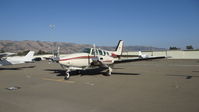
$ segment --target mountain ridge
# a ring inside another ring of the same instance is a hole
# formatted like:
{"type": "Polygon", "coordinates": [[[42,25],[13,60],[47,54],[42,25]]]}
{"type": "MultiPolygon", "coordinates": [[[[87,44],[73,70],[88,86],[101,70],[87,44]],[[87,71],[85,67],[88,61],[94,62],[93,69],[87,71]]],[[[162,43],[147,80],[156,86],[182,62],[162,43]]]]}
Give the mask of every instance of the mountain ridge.
{"type": "MultiPolygon", "coordinates": [[[[63,53],[70,53],[79,52],[83,50],[83,48],[86,48],[93,47],[92,45],[88,44],[80,44],[65,42],[60,42],[42,41],[25,40],[21,41],[5,40],[0,40],[0,50],[2,51],[11,52],[15,52],[15,53],[27,50],[32,50],[36,52],[38,52],[40,50],[50,53],[52,53],[52,51],[57,49],[58,45],[60,48],[60,52],[63,53]]],[[[159,48],[148,46],[124,46],[124,51],[149,51],[154,50],[152,51],[163,50],[167,50],[164,48],[159,48]]],[[[115,50],[115,46],[97,46],[97,48],[99,48],[107,50],[115,50]]]]}

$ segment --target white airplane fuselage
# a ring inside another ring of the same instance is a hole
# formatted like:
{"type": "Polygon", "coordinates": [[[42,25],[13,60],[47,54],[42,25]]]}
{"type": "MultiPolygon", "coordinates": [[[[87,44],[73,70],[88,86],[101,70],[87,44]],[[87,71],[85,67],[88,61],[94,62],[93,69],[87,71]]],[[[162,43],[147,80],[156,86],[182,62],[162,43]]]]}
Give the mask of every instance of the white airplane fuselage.
{"type": "Polygon", "coordinates": [[[29,62],[33,62],[32,61],[34,55],[34,51],[29,51],[26,56],[19,57],[19,56],[10,57],[6,57],[4,60],[3,57],[0,61],[0,66],[9,65],[16,64],[20,64],[29,62]]]}
{"type": "Polygon", "coordinates": [[[7,59],[6,60],[12,64],[20,64],[25,62],[25,60],[21,57],[7,57],[7,59]]]}
{"type": "MultiPolygon", "coordinates": [[[[72,54],[65,55],[65,57],[61,58],[59,61],[60,65],[66,69],[76,70],[80,70],[90,67],[93,63],[93,59],[94,61],[95,56],[89,53],[76,53],[72,54]]],[[[104,63],[105,64],[109,65],[114,63],[114,58],[110,56],[106,55],[105,56],[101,55],[98,56],[98,57],[100,61],[104,63]]]]}

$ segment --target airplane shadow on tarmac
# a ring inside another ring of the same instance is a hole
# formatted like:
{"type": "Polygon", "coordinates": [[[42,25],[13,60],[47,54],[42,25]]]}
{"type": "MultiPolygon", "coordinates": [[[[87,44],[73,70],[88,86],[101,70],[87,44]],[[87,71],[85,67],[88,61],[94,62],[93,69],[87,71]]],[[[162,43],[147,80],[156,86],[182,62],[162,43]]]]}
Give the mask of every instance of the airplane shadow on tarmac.
{"type": "Polygon", "coordinates": [[[26,67],[0,67],[0,70],[20,70],[28,68],[34,68],[36,66],[28,66],[26,67]]]}
{"type": "Polygon", "coordinates": [[[190,79],[194,77],[199,77],[199,76],[187,75],[166,75],[169,76],[180,77],[184,77],[186,79],[190,79]]]}
{"type": "MultiPolygon", "coordinates": [[[[81,75],[82,76],[97,75],[101,75],[108,76],[106,75],[105,74],[104,69],[97,68],[99,69],[91,69],[79,71],[71,71],[70,74],[72,76],[81,75]]],[[[65,70],[59,69],[46,69],[46,71],[52,71],[58,75],[56,76],[65,76],[65,70]]],[[[126,73],[116,72],[112,72],[112,75],[142,75],[138,73],[126,73]]]]}

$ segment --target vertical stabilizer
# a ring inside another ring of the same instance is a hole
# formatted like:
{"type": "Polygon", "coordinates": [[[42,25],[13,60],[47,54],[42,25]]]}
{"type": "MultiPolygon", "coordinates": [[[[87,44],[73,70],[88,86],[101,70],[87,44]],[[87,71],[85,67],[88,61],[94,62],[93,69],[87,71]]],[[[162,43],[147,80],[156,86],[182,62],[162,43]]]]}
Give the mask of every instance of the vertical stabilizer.
{"type": "Polygon", "coordinates": [[[121,40],[120,39],[114,53],[118,54],[116,55],[121,55],[122,54],[123,46],[123,41],[121,40]]]}
{"type": "Polygon", "coordinates": [[[27,62],[31,62],[33,58],[35,52],[33,51],[29,51],[25,57],[24,55],[24,61],[27,62]]]}

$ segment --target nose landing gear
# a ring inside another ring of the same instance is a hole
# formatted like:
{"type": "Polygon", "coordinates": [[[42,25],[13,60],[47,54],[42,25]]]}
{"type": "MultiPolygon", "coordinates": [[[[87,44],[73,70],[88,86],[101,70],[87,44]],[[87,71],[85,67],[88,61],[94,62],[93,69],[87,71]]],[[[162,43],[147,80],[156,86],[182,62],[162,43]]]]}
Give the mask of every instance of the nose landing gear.
{"type": "Polygon", "coordinates": [[[67,70],[65,74],[65,78],[63,79],[68,80],[69,80],[70,76],[70,70],[67,70]]]}

